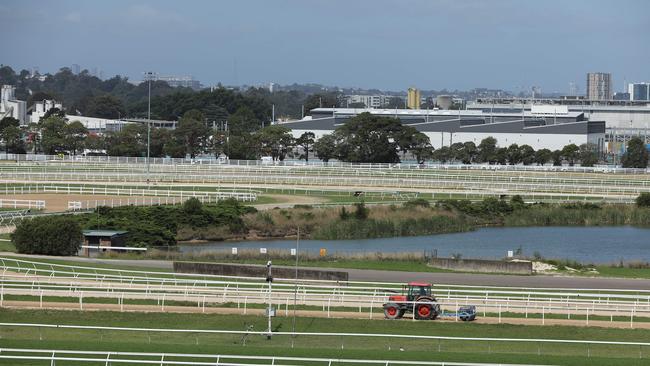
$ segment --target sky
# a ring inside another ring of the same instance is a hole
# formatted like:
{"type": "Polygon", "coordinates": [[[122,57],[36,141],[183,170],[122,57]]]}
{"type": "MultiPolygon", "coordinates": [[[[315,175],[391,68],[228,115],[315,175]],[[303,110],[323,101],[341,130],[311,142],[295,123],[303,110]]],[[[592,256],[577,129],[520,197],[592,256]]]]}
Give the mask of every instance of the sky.
{"type": "Polygon", "coordinates": [[[537,85],[544,92],[568,92],[570,82],[576,83],[580,92],[584,92],[587,71],[612,72],[615,92],[622,89],[624,81],[650,81],[650,0],[337,0],[234,0],[226,1],[174,0],[125,1],[119,0],[0,0],[0,62],[17,70],[38,67],[41,73],[54,73],[60,68],[78,64],[87,69],[100,68],[105,76],[122,75],[138,81],[148,69],[163,75],[191,75],[205,84],[252,85],[273,82],[280,84],[305,83],[402,91],[411,86],[426,90],[466,90],[477,87],[495,88],[519,92],[537,85]]]}

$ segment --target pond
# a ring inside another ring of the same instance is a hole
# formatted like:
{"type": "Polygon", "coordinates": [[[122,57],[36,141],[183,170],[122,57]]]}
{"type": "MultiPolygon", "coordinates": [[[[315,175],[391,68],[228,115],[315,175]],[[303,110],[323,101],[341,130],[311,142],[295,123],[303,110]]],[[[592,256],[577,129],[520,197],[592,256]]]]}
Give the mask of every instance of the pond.
{"type": "MultiPolygon", "coordinates": [[[[496,259],[505,257],[509,250],[515,251],[520,247],[523,255],[531,257],[536,251],[546,258],[571,259],[586,263],[613,263],[623,261],[639,261],[650,262],[650,229],[626,226],[615,227],[498,227],[482,228],[469,232],[410,237],[402,237],[356,240],[300,240],[300,251],[318,253],[319,249],[324,247],[330,253],[413,252],[436,251],[438,256],[447,257],[457,253],[466,258],[496,259]]],[[[274,240],[268,241],[216,242],[201,244],[184,244],[179,246],[182,252],[207,252],[211,250],[228,251],[233,247],[244,249],[252,248],[283,249],[288,251],[296,246],[296,240],[274,240]]]]}

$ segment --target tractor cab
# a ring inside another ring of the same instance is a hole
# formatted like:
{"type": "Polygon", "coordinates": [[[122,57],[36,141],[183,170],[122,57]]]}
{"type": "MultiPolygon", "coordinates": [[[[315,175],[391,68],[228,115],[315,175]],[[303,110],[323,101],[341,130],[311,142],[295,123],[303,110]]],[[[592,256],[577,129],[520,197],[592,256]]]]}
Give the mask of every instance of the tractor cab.
{"type": "Polygon", "coordinates": [[[414,301],[420,297],[424,296],[431,297],[431,284],[425,283],[412,282],[407,285],[406,297],[407,301],[414,301]]]}

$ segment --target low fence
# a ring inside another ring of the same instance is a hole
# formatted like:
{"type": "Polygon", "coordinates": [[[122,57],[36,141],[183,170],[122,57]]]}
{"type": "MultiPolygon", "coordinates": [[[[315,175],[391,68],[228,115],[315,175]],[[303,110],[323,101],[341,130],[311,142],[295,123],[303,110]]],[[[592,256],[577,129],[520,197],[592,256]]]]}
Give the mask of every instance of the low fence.
{"type": "Polygon", "coordinates": [[[428,265],[432,267],[460,271],[496,273],[521,274],[529,275],[533,273],[532,262],[515,262],[491,260],[469,259],[437,258],[429,259],[428,265]]]}
{"type": "MultiPolygon", "coordinates": [[[[466,351],[468,346],[475,352],[480,352],[476,345],[489,345],[481,349],[488,352],[497,345],[507,346],[510,350],[505,352],[513,352],[512,348],[529,345],[524,353],[544,354],[549,355],[554,354],[556,349],[565,355],[567,350],[562,350],[561,346],[584,346],[579,356],[585,357],[591,357],[598,347],[603,347],[603,356],[608,357],[616,356],[622,357],[625,350],[625,356],[640,359],[649,358],[648,349],[650,342],[635,342],[567,339],[527,338],[464,337],[423,335],[364,333],[326,332],[288,332],[278,331],[274,332],[245,330],[241,331],[234,330],[174,329],[122,327],[16,323],[0,323],[0,327],[11,328],[54,329],[88,331],[93,333],[114,331],[129,334],[140,333],[183,334],[188,336],[197,335],[218,335],[255,336],[292,337],[318,337],[324,339],[336,338],[341,340],[341,344],[350,339],[364,339],[373,340],[377,343],[383,339],[393,340],[406,340],[410,344],[417,342],[428,346],[429,351],[441,351],[440,346],[442,341],[459,343],[464,346],[466,351]],[[551,346],[542,353],[542,345],[551,346]]],[[[361,364],[365,363],[389,365],[393,364],[424,365],[440,365],[441,363],[429,363],[418,361],[356,360],[361,364]]],[[[325,362],[347,363],[349,360],[334,359],[311,359],[325,362]]],[[[266,357],[261,355],[260,359],[288,360],[293,358],[266,357]]],[[[103,351],[104,361],[117,353],[103,351]]],[[[472,364],[451,362],[445,365],[472,365],[472,364]]],[[[139,354],[162,357],[162,353],[139,354]]],[[[9,349],[2,349],[1,356],[9,349]]],[[[72,353],[77,352],[84,353],[84,351],[66,351],[72,353]]],[[[234,356],[245,358],[254,356],[234,356]]],[[[216,365],[213,360],[209,365],[216,365]]],[[[94,354],[90,350],[85,353],[94,354]]],[[[308,359],[302,359],[303,363],[308,359]]]]}
{"type": "MultiPolygon", "coordinates": [[[[0,352],[0,359],[15,360],[50,361],[50,365],[55,365],[57,361],[111,365],[118,364],[170,365],[205,366],[264,366],[268,365],[281,366],[300,365],[329,366],[342,364],[347,365],[379,365],[388,366],[411,365],[434,366],[497,366],[496,364],[481,363],[393,360],[382,360],[329,358],[292,357],[272,356],[253,356],[218,354],[193,354],[159,353],[119,352],[112,351],[56,350],[2,348],[0,352]]],[[[542,365],[521,365],[499,364],[498,366],[540,366],[542,365]]]]}
{"type": "Polygon", "coordinates": [[[31,200],[9,199],[0,199],[0,208],[11,208],[18,209],[16,208],[38,209],[44,209],[46,204],[44,200],[31,200]]]}

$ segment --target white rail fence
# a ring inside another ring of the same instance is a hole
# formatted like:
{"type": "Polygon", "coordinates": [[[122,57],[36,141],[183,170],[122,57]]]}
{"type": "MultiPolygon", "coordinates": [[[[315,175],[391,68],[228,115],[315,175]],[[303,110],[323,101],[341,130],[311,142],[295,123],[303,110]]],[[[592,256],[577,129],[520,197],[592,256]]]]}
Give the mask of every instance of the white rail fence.
{"type": "MultiPolygon", "coordinates": [[[[4,274],[8,271],[16,271],[27,277],[32,273],[53,278],[60,276],[104,282],[113,281],[130,284],[141,283],[192,287],[218,285],[250,287],[266,287],[265,278],[186,273],[146,271],[138,270],[101,268],[89,266],[67,265],[0,257],[0,264],[4,274]]],[[[534,294],[563,299],[570,298],[604,301],[620,300],[650,304],[650,290],[592,289],[566,288],[538,288],[534,289],[517,287],[433,284],[434,291],[437,295],[459,293],[469,293],[476,292],[483,296],[518,296],[529,297],[534,294]]],[[[403,284],[390,282],[312,280],[274,278],[274,285],[292,288],[296,284],[312,291],[327,294],[347,293],[360,294],[378,294],[386,296],[402,289],[403,284]]]]}
{"type": "Polygon", "coordinates": [[[33,200],[11,199],[0,199],[0,208],[12,208],[16,209],[20,208],[35,209],[44,209],[46,205],[45,200],[33,200]]]}
{"type": "Polygon", "coordinates": [[[422,361],[394,360],[374,360],[331,358],[290,357],[274,356],[253,356],[218,354],[195,354],[161,353],[123,352],[99,351],[51,350],[32,349],[0,348],[0,359],[15,360],[50,361],[50,365],[54,365],[56,361],[71,361],[83,363],[101,363],[107,366],[123,364],[179,365],[198,366],[265,366],[269,365],[282,366],[304,365],[306,362],[310,365],[324,365],[329,366],[342,364],[349,365],[382,365],[387,366],[396,365],[449,366],[542,366],[537,365],[478,363],[422,361]]]}
{"type": "MultiPolygon", "coordinates": [[[[71,194],[86,195],[104,195],[127,196],[172,198],[185,199],[194,197],[214,201],[224,199],[233,198],[242,201],[256,201],[258,192],[252,191],[243,192],[233,191],[206,191],[159,189],[130,188],[86,186],[78,186],[28,185],[26,186],[17,186],[0,188],[0,194],[10,194],[14,195],[21,194],[52,193],[73,195],[71,194]]],[[[35,205],[39,202],[45,202],[43,201],[15,200],[0,199],[0,207],[3,207],[3,200],[5,205],[10,205],[17,201],[19,205],[23,202],[31,202],[35,205]]]]}
{"type": "MultiPolygon", "coordinates": [[[[218,279],[164,278],[162,273],[156,273],[161,277],[125,276],[112,274],[90,273],[7,266],[3,258],[3,270],[0,291],[0,301],[4,300],[4,295],[26,295],[39,298],[42,306],[43,297],[54,296],[77,298],[81,309],[84,305],[84,297],[111,299],[124,311],[124,299],[153,300],[164,312],[165,302],[192,302],[204,312],[206,307],[232,303],[246,313],[248,305],[265,303],[268,299],[268,287],[260,278],[255,282],[224,278],[218,279]]],[[[608,317],[610,321],[629,319],[630,327],[634,327],[635,318],[650,317],[650,295],[622,291],[607,293],[592,290],[568,291],[563,289],[549,290],[465,287],[445,285],[446,287],[434,286],[434,293],[441,305],[456,309],[461,305],[478,305],[480,311],[501,318],[503,313],[521,313],[527,317],[540,317],[543,324],[547,314],[561,314],[568,319],[581,317],[589,324],[590,317],[608,317]]],[[[295,296],[300,305],[310,306],[312,310],[321,310],[328,317],[335,311],[358,311],[359,316],[373,317],[373,311],[378,311],[395,290],[389,288],[373,287],[379,285],[398,289],[399,284],[355,283],[314,283],[306,281],[296,284],[279,280],[273,285],[273,302],[288,312],[295,296]]]]}
{"type": "MultiPolygon", "coordinates": [[[[25,307],[25,296],[33,297],[39,308],[61,307],[60,298],[66,297],[73,301],[68,302],[80,310],[94,309],[113,310],[122,312],[131,310],[195,312],[206,313],[224,313],[219,307],[227,304],[236,305],[236,312],[245,315],[253,311],[261,312],[259,305],[269,303],[269,293],[260,291],[236,291],[220,293],[196,291],[142,290],[138,291],[131,288],[113,288],[102,290],[65,286],[44,288],[36,284],[19,285],[3,283],[0,287],[0,307],[13,306],[25,307]],[[128,305],[129,300],[147,300],[150,302],[128,305]],[[19,304],[10,299],[4,300],[11,295],[20,296],[19,304]],[[56,297],[58,302],[52,305],[48,303],[48,297],[56,297]]],[[[568,320],[582,321],[587,325],[594,322],[594,317],[609,318],[609,322],[625,322],[632,328],[639,324],[638,316],[647,317],[650,313],[638,310],[634,305],[626,304],[608,305],[595,303],[590,304],[580,303],[529,302],[512,299],[496,300],[474,299],[468,297],[456,299],[439,298],[437,303],[444,307],[441,316],[459,321],[458,307],[465,305],[476,305],[483,315],[496,318],[500,324],[502,319],[515,313],[521,314],[525,318],[536,318],[542,326],[549,319],[559,320],[558,315],[562,315],[568,320]]],[[[381,307],[388,299],[342,296],[334,299],[321,296],[319,297],[303,292],[294,297],[292,293],[272,291],[271,302],[281,315],[288,316],[293,309],[300,309],[301,314],[325,317],[351,317],[365,319],[381,318],[381,307]]],[[[419,301],[405,302],[413,307],[413,313],[418,305],[430,303],[419,301]]],[[[66,310],[75,307],[65,306],[66,310]]]]}
{"type": "MultiPolygon", "coordinates": [[[[637,174],[649,173],[648,169],[623,168],[605,165],[590,167],[571,166],[499,165],[477,164],[468,165],[464,164],[443,164],[429,163],[425,164],[409,163],[358,163],[310,161],[307,163],[300,160],[287,160],[280,162],[267,162],[259,160],[242,160],[220,159],[213,157],[203,157],[195,159],[177,158],[150,158],[149,162],[153,165],[206,165],[229,166],[265,166],[308,167],[352,168],[359,169],[403,169],[407,170],[424,169],[475,170],[545,172],[596,173],[637,174]]],[[[134,164],[143,165],[147,163],[147,158],[139,157],[89,156],[26,154],[8,154],[0,153],[0,160],[12,160],[18,162],[65,163],[126,164],[134,164]]]]}
{"type": "MultiPolygon", "coordinates": [[[[110,207],[135,206],[175,205],[184,203],[186,201],[191,198],[195,198],[204,203],[216,203],[225,198],[215,195],[210,196],[198,196],[194,197],[190,196],[182,197],[144,197],[122,198],[95,200],[72,201],[68,201],[68,209],[73,211],[93,209],[101,206],[110,207]]],[[[253,201],[257,198],[249,198],[244,199],[244,201],[253,201]]],[[[235,199],[242,200],[242,195],[235,199]]]]}

